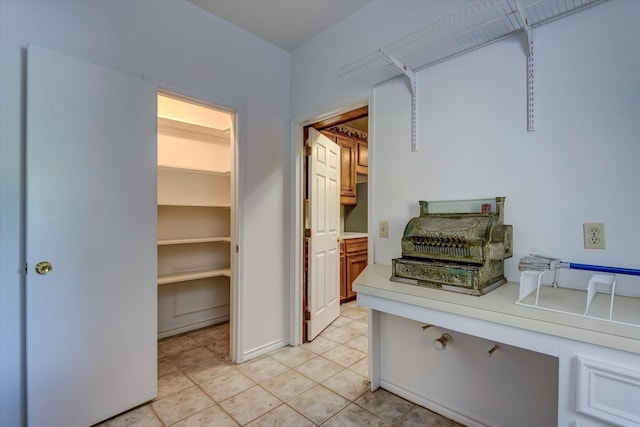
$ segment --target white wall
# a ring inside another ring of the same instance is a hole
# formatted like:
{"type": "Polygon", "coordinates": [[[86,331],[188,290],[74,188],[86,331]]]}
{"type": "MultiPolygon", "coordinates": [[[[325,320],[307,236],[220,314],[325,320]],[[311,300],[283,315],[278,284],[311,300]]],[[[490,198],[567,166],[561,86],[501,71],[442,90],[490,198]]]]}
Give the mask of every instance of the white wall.
{"type": "Polygon", "coordinates": [[[182,0],[155,2],[130,0],[126,2],[100,1],[21,1],[1,0],[0,8],[0,173],[0,425],[17,426],[23,424],[24,330],[24,283],[22,273],[24,266],[24,100],[24,46],[32,43],[134,76],[145,76],[172,90],[238,111],[244,203],[244,239],[239,243],[243,252],[245,349],[249,353],[270,344],[281,345],[288,341],[288,296],[285,273],[287,268],[286,205],[289,191],[286,179],[289,106],[289,54],[221,20],[182,0]]]}
{"type": "MultiPolygon", "coordinates": [[[[640,55],[636,45],[640,30],[633,20],[640,15],[640,2],[614,0],[539,28],[535,32],[536,54],[536,132],[526,132],[526,59],[520,38],[516,36],[435,66],[418,73],[418,153],[410,152],[410,98],[405,82],[400,78],[373,90],[369,179],[373,198],[372,222],[374,231],[379,220],[389,220],[389,239],[374,238],[374,262],[387,264],[400,255],[400,238],[408,220],[419,213],[417,201],[507,196],[505,221],[514,226],[514,257],[506,262],[506,278],[517,282],[519,257],[535,249],[575,262],[640,268],[636,250],[640,245],[639,203],[636,186],[640,179],[640,138],[636,124],[640,119],[640,84],[637,78],[640,55]],[[607,250],[584,250],[581,224],[585,222],[605,222],[607,250]]],[[[414,2],[388,10],[389,2],[373,2],[292,53],[292,117],[302,119],[368,96],[367,82],[338,76],[338,67],[427,24],[429,16],[444,9],[442,2],[414,2]]],[[[619,276],[622,292],[640,294],[640,283],[632,276],[619,276]]],[[[569,283],[584,282],[590,273],[566,270],[560,277],[569,283]]]]}
{"type": "Polygon", "coordinates": [[[354,75],[339,77],[341,67],[394,41],[405,35],[411,30],[415,30],[473,1],[474,0],[434,0],[426,1],[404,0],[374,0],[366,6],[345,18],[331,28],[325,31],[291,53],[291,110],[294,121],[300,122],[316,118],[337,108],[367,99],[372,83],[366,76],[354,75]]]}

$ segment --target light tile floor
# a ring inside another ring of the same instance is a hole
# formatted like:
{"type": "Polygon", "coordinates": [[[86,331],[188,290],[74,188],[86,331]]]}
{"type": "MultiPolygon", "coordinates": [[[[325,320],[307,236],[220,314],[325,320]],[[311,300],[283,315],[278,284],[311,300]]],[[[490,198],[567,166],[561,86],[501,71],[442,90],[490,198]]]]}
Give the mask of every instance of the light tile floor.
{"type": "Polygon", "coordinates": [[[139,427],[264,426],[399,426],[460,426],[454,422],[381,389],[373,393],[369,391],[367,354],[368,348],[368,311],[354,302],[341,305],[341,316],[312,342],[298,347],[287,347],[241,365],[233,365],[229,359],[229,324],[218,325],[161,340],[158,345],[158,397],[151,402],[102,423],[100,427],[139,427]]]}

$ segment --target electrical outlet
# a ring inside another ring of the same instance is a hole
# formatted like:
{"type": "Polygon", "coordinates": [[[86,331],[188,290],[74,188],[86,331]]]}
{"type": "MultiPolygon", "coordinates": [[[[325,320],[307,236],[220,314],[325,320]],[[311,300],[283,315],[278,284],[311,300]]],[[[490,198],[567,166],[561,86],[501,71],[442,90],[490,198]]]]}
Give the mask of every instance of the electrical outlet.
{"type": "Polygon", "coordinates": [[[605,227],[604,223],[583,223],[584,241],[584,249],[605,249],[605,227]]]}
{"type": "Polygon", "coordinates": [[[388,238],[388,222],[386,221],[380,221],[379,224],[379,237],[384,238],[388,238]]]}

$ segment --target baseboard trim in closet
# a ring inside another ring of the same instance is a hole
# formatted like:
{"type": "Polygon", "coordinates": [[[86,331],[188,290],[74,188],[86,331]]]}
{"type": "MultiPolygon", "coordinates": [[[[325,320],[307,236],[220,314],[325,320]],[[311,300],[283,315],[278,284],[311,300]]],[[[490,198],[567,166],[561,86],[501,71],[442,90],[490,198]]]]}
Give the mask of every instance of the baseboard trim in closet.
{"type": "Polygon", "coordinates": [[[158,339],[166,338],[172,336],[191,331],[197,329],[222,323],[229,321],[230,317],[229,315],[225,315],[221,316],[218,316],[214,318],[180,327],[158,333],[158,339]]]}

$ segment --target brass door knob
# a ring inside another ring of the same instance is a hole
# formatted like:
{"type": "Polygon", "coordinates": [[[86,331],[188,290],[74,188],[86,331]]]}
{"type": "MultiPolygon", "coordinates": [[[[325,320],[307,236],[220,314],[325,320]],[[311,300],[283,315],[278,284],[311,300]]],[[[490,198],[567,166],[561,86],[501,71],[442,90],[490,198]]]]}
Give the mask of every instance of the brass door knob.
{"type": "Polygon", "coordinates": [[[44,275],[52,271],[52,265],[50,262],[46,261],[42,261],[38,263],[37,263],[35,267],[35,270],[37,274],[44,275]]]}

